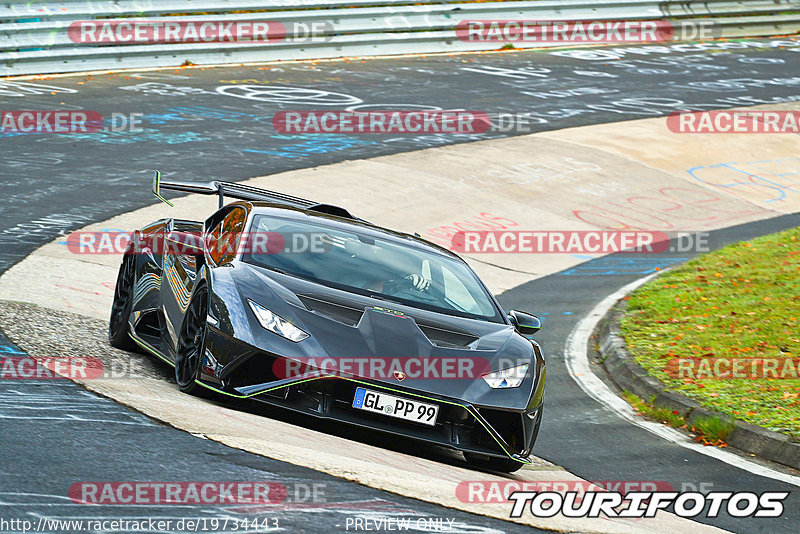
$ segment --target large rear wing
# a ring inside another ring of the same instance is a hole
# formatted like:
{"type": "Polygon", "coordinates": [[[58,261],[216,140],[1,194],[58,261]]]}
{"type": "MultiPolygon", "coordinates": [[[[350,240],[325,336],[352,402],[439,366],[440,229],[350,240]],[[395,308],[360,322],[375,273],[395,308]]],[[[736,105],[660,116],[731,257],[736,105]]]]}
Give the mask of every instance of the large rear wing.
{"type": "Polygon", "coordinates": [[[161,195],[161,190],[169,190],[208,195],[217,195],[219,199],[219,208],[223,208],[226,197],[242,200],[269,202],[306,210],[315,211],[350,219],[359,220],[342,207],[327,204],[323,204],[273,191],[261,189],[237,183],[224,181],[214,181],[205,183],[177,181],[162,181],[160,171],[156,170],[153,181],[153,192],[156,197],[171,206],[174,205],[161,195]]]}

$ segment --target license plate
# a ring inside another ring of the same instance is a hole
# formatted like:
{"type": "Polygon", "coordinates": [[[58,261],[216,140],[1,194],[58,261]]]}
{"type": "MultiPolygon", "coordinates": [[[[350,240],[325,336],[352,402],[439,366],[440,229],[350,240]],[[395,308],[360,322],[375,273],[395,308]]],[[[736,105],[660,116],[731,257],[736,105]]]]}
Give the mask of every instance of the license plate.
{"type": "Polygon", "coordinates": [[[431,426],[435,425],[439,407],[436,405],[400,397],[359,387],[356,391],[352,407],[397,418],[425,424],[431,426]]]}

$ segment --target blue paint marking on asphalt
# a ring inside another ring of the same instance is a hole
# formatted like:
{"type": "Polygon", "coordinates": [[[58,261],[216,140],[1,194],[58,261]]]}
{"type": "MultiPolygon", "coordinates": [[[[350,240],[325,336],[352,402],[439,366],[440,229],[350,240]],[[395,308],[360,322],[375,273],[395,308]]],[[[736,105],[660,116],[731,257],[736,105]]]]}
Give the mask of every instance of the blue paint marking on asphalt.
{"type": "MultiPolygon", "coordinates": [[[[767,203],[779,201],[787,198],[787,192],[795,194],[799,191],[786,183],[786,176],[798,176],[797,165],[800,158],[783,158],[774,160],[763,160],[743,162],[728,162],[707,166],[694,167],[686,170],[688,174],[697,180],[705,184],[728,189],[739,187],[751,188],[755,186],[760,187],[759,191],[766,193],[771,192],[776,196],[761,201],[767,203]],[[714,180],[708,181],[699,176],[699,171],[708,170],[714,171],[714,180]],[[785,167],[789,172],[777,173],[776,165],[785,167]],[[763,171],[765,177],[753,172],[754,168],[763,171]],[[768,169],[758,166],[767,164],[774,166],[768,169]],[[769,178],[778,177],[783,178],[780,182],[769,178]],[[718,183],[722,179],[730,180],[725,183],[718,183]]],[[[788,180],[792,185],[797,184],[796,180],[788,180]]]]}
{"type": "Polygon", "coordinates": [[[0,353],[7,354],[23,354],[21,355],[28,354],[14,344],[0,331],[0,353]]]}
{"type": "Polygon", "coordinates": [[[305,157],[315,154],[324,154],[361,145],[373,145],[377,142],[364,140],[358,138],[345,136],[323,135],[312,136],[301,134],[292,135],[286,134],[269,136],[275,140],[296,141],[295,144],[280,146],[273,150],[247,149],[238,149],[243,152],[272,155],[289,158],[305,157]]]}
{"type": "Polygon", "coordinates": [[[591,261],[566,270],[558,274],[562,276],[606,276],[610,275],[649,274],[677,263],[688,261],[688,257],[626,257],[610,256],[591,261]]]}
{"type": "Polygon", "coordinates": [[[10,358],[12,363],[17,355],[26,355],[28,354],[9,340],[1,330],[0,332],[0,378],[3,378],[3,369],[6,362],[6,358],[10,358]],[[13,356],[6,356],[11,355],[13,356]]]}
{"type": "Polygon", "coordinates": [[[156,114],[145,114],[142,119],[147,121],[151,124],[164,124],[170,121],[190,121],[194,119],[209,119],[217,121],[237,122],[243,119],[266,120],[271,120],[271,115],[263,114],[256,114],[223,109],[214,108],[203,106],[191,106],[189,107],[177,107],[167,108],[166,113],[156,114]]]}
{"type": "Polygon", "coordinates": [[[363,407],[364,400],[366,392],[366,389],[359,387],[356,391],[355,397],[353,403],[353,407],[359,408],[363,407]]]}

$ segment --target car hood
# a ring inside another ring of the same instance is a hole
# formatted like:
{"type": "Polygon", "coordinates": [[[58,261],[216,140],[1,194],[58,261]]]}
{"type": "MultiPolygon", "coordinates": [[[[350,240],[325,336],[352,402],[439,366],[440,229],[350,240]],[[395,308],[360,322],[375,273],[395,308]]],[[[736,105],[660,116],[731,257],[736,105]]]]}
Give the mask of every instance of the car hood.
{"type": "Polygon", "coordinates": [[[225,273],[234,278],[240,304],[239,327],[232,334],[237,338],[267,352],[304,364],[336,371],[341,375],[392,387],[460,399],[476,405],[522,409],[527,407],[538,378],[539,365],[533,343],[517,333],[511,325],[457,317],[355,294],[255,266],[240,263],[225,273]],[[247,304],[248,299],[258,303],[310,334],[308,338],[296,344],[262,328],[247,304]],[[480,377],[484,374],[523,363],[529,363],[527,376],[518,388],[493,389],[480,377]]]}

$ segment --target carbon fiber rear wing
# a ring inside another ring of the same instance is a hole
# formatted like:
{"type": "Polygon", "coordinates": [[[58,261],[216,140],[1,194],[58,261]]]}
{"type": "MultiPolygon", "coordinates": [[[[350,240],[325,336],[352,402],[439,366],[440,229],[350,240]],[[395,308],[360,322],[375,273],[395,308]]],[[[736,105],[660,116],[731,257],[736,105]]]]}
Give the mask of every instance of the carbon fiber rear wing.
{"type": "Polygon", "coordinates": [[[258,201],[281,204],[296,208],[324,213],[350,219],[359,220],[342,207],[327,204],[323,204],[273,191],[261,189],[237,183],[224,181],[214,181],[205,183],[177,181],[162,181],[160,171],[156,170],[153,181],[153,192],[156,197],[171,206],[174,205],[160,194],[162,189],[207,195],[217,195],[219,199],[219,208],[224,207],[224,198],[228,197],[241,200],[258,201]]]}

